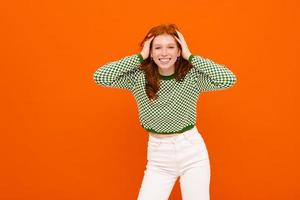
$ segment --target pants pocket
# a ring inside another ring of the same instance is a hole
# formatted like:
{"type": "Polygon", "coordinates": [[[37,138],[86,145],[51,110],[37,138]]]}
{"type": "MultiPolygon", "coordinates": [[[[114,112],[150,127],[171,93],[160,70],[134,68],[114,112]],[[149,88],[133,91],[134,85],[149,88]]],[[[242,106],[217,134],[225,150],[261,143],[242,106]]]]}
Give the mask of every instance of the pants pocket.
{"type": "Polygon", "coordinates": [[[161,141],[151,140],[151,138],[148,142],[148,150],[152,152],[153,152],[157,151],[160,145],[161,145],[161,141]]]}
{"type": "Polygon", "coordinates": [[[189,135],[185,135],[186,140],[191,144],[194,145],[198,145],[204,143],[204,141],[202,137],[199,133],[193,133],[189,135]]]}
{"type": "Polygon", "coordinates": [[[156,141],[156,140],[154,141],[150,139],[148,142],[147,153],[147,160],[156,160],[159,152],[159,148],[161,145],[161,141],[156,141]]]}

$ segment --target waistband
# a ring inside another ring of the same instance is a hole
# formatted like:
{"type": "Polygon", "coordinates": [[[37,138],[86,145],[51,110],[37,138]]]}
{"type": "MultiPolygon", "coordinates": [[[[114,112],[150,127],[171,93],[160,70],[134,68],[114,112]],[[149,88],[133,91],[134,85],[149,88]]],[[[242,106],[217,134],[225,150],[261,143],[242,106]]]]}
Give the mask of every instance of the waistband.
{"type": "Polygon", "coordinates": [[[155,137],[149,134],[149,140],[151,141],[158,142],[169,143],[177,141],[179,141],[183,140],[187,138],[191,135],[195,134],[199,134],[201,137],[201,135],[198,130],[196,126],[193,127],[193,128],[182,133],[174,135],[170,135],[169,137],[155,137]]]}

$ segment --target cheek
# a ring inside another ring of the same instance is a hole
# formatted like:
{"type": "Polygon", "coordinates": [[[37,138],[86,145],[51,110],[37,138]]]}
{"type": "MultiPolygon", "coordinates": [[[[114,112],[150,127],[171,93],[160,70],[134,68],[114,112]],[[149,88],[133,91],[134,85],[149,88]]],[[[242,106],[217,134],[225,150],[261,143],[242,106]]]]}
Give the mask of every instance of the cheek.
{"type": "Polygon", "coordinates": [[[155,51],[152,52],[153,57],[158,57],[158,55],[159,53],[155,51]]]}

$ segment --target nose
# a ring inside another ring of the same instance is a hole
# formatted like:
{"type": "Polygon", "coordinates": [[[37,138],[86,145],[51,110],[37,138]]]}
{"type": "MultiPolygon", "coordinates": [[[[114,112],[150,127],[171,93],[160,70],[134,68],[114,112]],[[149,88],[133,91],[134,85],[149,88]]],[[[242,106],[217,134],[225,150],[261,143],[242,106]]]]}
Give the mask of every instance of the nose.
{"type": "Polygon", "coordinates": [[[162,50],[162,55],[167,55],[167,50],[168,49],[164,48],[162,50]]]}

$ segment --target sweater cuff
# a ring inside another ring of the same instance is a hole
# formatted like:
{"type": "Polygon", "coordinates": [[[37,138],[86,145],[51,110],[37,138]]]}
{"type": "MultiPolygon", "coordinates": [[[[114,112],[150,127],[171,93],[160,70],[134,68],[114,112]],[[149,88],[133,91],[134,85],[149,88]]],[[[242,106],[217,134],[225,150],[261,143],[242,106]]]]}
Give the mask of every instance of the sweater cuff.
{"type": "Polygon", "coordinates": [[[138,54],[137,55],[140,61],[141,64],[144,60],[141,54],[140,53],[138,54]]]}
{"type": "Polygon", "coordinates": [[[194,56],[195,55],[191,54],[188,59],[190,63],[192,60],[192,59],[194,56]]]}

